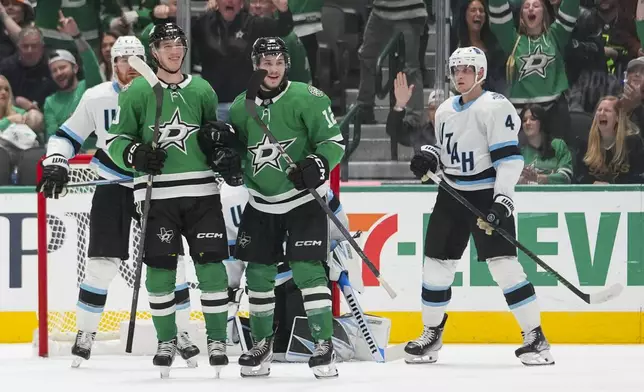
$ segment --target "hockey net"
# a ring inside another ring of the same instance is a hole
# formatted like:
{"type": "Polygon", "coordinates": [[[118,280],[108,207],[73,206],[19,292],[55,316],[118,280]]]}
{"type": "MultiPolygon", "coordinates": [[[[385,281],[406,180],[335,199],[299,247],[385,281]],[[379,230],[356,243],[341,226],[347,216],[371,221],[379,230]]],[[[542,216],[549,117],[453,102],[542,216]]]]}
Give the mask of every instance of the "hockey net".
{"type": "MultiPolygon", "coordinates": [[[[66,354],[77,333],[75,310],[79,286],[85,277],[90,233],[90,213],[93,194],[96,186],[68,187],[65,197],[57,199],[45,199],[42,195],[38,195],[38,219],[39,294],[38,331],[35,338],[40,356],[55,355],[60,352],[66,354]]],[[[107,342],[99,352],[110,353],[109,346],[118,347],[118,343],[121,339],[123,324],[129,322],[132,295],[140,235],[140,229],[137,221],[133,220],[131,225],[129,259],[121,261],[116,278],[109,287],[107,302],[99,324],[96,339],[98,343],[107,342]]],[[[90,182],[100,179],[90,165],[91,155],[80,155],[70,161],[70,184],[90,182]]],[[[152,320],[144,287],[140,292],[136,318],[138,329],[139,322],[152,320]]],[[[195,288],[194,272],[189,270],[192,264],[184,257],[189,286],[195,288]]],[[[203,321],[203,313],[192,310],[190,319],[197,322],[203,321]]],[[[141,282],[145,282],[145,269],[141,282]]]]}
{"type": "MultiPolygon", "coordinates": [[[[68,354],[76,334],[76,308],[79,286],[85,277],[90,233],[90,214],[93,194],[97,186],[87,186],[69,187],[65,196],[58,199],[47,199],[38,194],[38,328],[34,335],[34,343],[40,356],[68,354]]],[[[120,262],[117,275],[109,287],[107,302],[99,324],[93,354],[122,354],[129,320],[140,232],[138,223],[134,219],[131,225],[129,259],[120,262]]],[[[135,348],[139,340],[149,340],[136,353],[149,355],[148,349],[156,345],[145,287],[140,290],[136,319],[135,348]]],[[[190,290],[192,309],[190,314],[191,324],[200,333],[204,326],[202,312],[193,308],[200,303],[195,271],[190,258],[186,255],[182,263],[190,290]]],[[[70,184],[90,182],[99,179],[95,171],[90,165],[92,155],[80,155],[70,160],[70,184]]],[[[333,291],[334,314],[339,315],[339,296],[337,289],[333,291]]],[[[332,187],[339,188],[339,174],[335,171],[332,175],[332,187]]],[[[41,175],[41,168],[38,164],[38,181],[41,175]]],[[[145,283],[145,267],[141,281],[145,283]]],[[[243,302],[240,311],[247,309],[243,302]]]]}

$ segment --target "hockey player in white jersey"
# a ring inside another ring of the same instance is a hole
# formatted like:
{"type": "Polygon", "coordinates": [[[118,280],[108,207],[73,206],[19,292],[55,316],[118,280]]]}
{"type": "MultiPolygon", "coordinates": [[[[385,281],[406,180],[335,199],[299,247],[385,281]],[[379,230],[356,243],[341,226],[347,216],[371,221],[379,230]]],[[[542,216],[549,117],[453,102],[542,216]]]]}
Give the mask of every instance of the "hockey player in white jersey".
{"type": "Polygon", "coordinates": [[[518,261],[516,248],[492,230],[497,226],[516,236],[513,208],[514,189],[524,165],[518,145],[518,137],[521,121],[512,105],[503,95],[483,90],[482,84],[487,74],[487,61],[484,53],[476,47],[458,48],[450,57],[449,64],[452,82],[460,95],[443,102],[436,112],[437,145],[425,145],[413,158],[410,165],[412,171],[419,179],[429,171],[436,173],[441,170],[445,183],[454,188],[481,211],[486,212],[486,221],[479,219],[445,191],[439,189],[435,206],[427,228],[422,285],[422,315],[424,327],[421,337],[406,344],[407,363],[436,362],[438,350],[442,348],[442,337],[447,317],[446,308],[451,298],[451,289],[457,264],[465,249],[472,233],[479,260],[487,263],[491,275],[503,292],[507,303],[522,330],[523,345],[514,352],[524,365],[550,365],[555,363],[541,327],[540,314],[533,285],[527,279],[522,267],[518,261]]]}
{"type": "MultiPolygon", "coordinates": [[[[129,66],[127,57],[138,56],[145,60],[145,50],[140,41],[134,36],[119,37],[110,51],[114,72],[113,80],[96,86],[86,91],[73,114],[49,140],[46,157],[43,161],[43,175],[37,189],[49,198],[57,198],[65,194],[65,186],[69,180],[69,160],[77,154],[85,139],[93,133],[97,136],[97,150],[91,162],[99,177],[106,180],[131,180],[132,173],[121,169],[112,161],[105,147],[109,137],[107,131],[117,110],[119,93],[139,74],[129,66]]],[[[96,186],[90,214],[90,234],[86,272],[80,287],[77,305],[77,322],[78,332],[71,352],[75,357],[72,367],[78,367],[82,361],[90,358],[92,346],[107,298],[107,289],[117,273],[121,260],[127,260],[129,256],[130,225],[133,218],[137,218],[133,197],[132,182],[127,183],[96,186]]],[[[194,367],[199,350],[190,340],[187,331],[190,316],[189,289],[185,281],[185,267],[184,274],[177,277],[175,296],[179,334],[178,345],[181,356],[188,361],[189,366],[194,367]]]]}

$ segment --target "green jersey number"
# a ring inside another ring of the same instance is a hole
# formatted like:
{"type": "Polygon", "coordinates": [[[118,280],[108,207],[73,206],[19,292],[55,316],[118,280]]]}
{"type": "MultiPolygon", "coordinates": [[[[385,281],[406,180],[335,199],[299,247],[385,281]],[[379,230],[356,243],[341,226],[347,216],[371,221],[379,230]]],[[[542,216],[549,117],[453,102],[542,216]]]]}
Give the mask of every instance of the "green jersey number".
{"type": "Polygon", "coordinates": [[[337,124],[337,122],[332,111],[330,105],[327,109],[323,110],[322,114],[323,114],[327,122],[328,126],[328,128],[332,128],[333,126],[337,124]]]}

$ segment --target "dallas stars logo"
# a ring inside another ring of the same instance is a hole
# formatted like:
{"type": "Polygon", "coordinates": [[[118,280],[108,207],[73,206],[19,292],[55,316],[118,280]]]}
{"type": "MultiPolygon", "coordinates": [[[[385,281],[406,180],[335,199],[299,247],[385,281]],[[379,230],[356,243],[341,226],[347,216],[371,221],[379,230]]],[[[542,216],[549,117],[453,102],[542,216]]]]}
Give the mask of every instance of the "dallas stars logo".
{"type": "MultiPolygon", "coordinates": [[[[264,135],[261,141],[254,146],[248,149],[253,156],[252,166],[253,164],[253,176],[257,175],[263,168],[269,166],[283,172],[279,160],[281,156],[278,151],[270,142],[266,135],[264,135]]],[[[290,139],[278,142],[286,150],[297,139],[295,138],[290,139]]]]}
{"type": "Polygon", "coordinates": [[[173,230],[169,230],[163,227],[160,228],[160,233],[157,234],[157,235],[161,241],[161,242],[170,243],[174,236],[173,230]]]}
{"type": "MultiPolygon", "coordinates": [[[[187,155],[186,142],[190,135],[199,129],[199,125],[191,124],[182,121],[179,108],[177,108],[174,113],[170,121],[167,121],[160,125],[159,144],[161,148],[166,149],[170,146],[174,146],[182,152],[187,155]]],[[[149,128],[154,132],[154,127],[152,124],[149,128]]]]}
{"type": "Polygon", "coordinates": [[[533,52],[519,57],[519,60],[523,63],[519,71],[519,80],[534,74],[538,75],[545,79],[547,76],[547,67],[555,61],[555,56],[544,53],[542,49],[541,45],[537,45],[533,52]]]}

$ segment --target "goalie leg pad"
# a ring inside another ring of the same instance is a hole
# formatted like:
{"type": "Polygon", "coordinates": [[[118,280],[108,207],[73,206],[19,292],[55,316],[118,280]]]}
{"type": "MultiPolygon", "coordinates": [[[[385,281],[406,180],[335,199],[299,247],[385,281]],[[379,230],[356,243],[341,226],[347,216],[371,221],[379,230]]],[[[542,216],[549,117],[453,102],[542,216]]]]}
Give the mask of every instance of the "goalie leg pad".
{"type": "Polygon", "coordinates": [[[493,258],[487,260],[488,267],[493,278],[498,285],[503,291],[507,304],[517,320],[520,326],[522,331],[527,332],[531,331],[540,325],[540,312],[536,298],[534,286],[526,279],[526,275],[521,265],[516,257],[509,257],[505,256],[493,258]]]}
{"type": "Polygon", "coordinates": [[[79,295],[77,305],[77,328],[81,331],[92,333],[96,332],[106,303],[108,287],[118,271],[118,266],[121,260],[117,258],[93,257],[88,259],[84,279],[80,286],[79,295]]]}
{"type": "Polygon", "coordinates": [[[275,277],[277,273],[277,266],[273,264],[248,263],[246,274],[249,300],[250,325],[253,338],[258,341],[273,335],[273,319],[275,308],[275,296],[274,291],[275,277]]]}
{"type": "Polygon", "coordinates": [[[240,287],[241,283],[241,279],[244,273],[245,268],[245,264],[243,261],[235,259],[229,259],[224,261],[225,266],[228,279],[228,286],[234,288],[240,287]]]}
{"type": "Polygon", "coordinates": [[[332,305],[332,299],[325,271],[321,261],[291,261],[290,263],[293,274],[294,281],[301,291],[305,309],[310,329],[313,337],[315,341],[326,340],[330,339],[333,333],[333,319],[331,307],[332,305]]]}
{"type": "Polygon", "coordinates": [[[451,288],[454,278],[456,267],[458,260],[441,260],[435,258],[425,257],[423,265],[422,306],[422,317],[424,326],[435,327],[440,325],[444,317],[445,311],[451,299],[451,288]]]}
{"type": "Polygon", "coordinates": [[[175,303],[175,294],[174,292],[176,279],[175,270],[148,267],[146,273],[146,288],[148,292],[148,297],[150,305],[150,310],[157,335],[157,339],[162,342],[167,342],[175,338],[177,334],[177,329],[175,315],[176,306],[175,303]]]}

